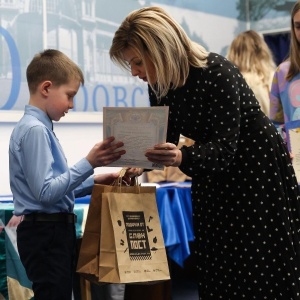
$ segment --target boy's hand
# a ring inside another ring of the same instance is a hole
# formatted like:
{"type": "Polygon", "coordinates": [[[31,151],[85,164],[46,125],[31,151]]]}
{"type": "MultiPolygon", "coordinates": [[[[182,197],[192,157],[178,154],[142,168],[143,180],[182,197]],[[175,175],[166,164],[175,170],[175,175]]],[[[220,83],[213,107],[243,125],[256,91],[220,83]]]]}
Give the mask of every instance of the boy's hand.
{"type": "Polygon", "coordinates": [[[90,151],[86,158],[92,166],[94,168],[107,165],[117,160],[123,155],[127,152],[124,150],[116,150],[118,149],[123,146],[124,146],[124,142],[117,142],[113,144],[112,143],[115,139],[114,137],[110,137],[101,142],[102,143],[97,143],[90,151]]]}
{"type": "Polygon", "coordinates": [[[7,224],[8,227],[17,227],[22,220],[22,217],[24,216],[17,216],[13,215],[7,224]]]}
{"type": "Polygon", "coordinates": [[[110,185],[118,178],[119,174],[119,173],[106,173],[104,174],[98,174],[94,176],[94,183],[99,184],[110,185]]]}

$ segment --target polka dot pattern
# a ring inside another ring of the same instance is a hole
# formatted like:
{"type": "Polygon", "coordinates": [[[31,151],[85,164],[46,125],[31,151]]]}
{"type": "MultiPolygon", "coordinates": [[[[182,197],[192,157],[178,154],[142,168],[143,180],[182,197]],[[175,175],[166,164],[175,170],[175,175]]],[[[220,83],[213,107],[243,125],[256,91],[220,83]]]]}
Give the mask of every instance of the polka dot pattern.
{"type": "Polygon", "coordinates": [[[286,147],[270,120],[260,111],[259,104],[238,70],[222,56],[210,52],[207,69],[192,68],[185,86],[171,91],[158,103],[154,94],[149,87],[151,106],[167,104],[170,108],[167,141],[177,144],[180,133],[196,141],[194,146],[182,148],[183,161],[181,170],[193,178],[192,187],[193,213],[195,237],[195,255],[197,264],[199,287],[199,299],[284,299],[300,299],[300,222],[300,214],[298,186],[286,147]]]}

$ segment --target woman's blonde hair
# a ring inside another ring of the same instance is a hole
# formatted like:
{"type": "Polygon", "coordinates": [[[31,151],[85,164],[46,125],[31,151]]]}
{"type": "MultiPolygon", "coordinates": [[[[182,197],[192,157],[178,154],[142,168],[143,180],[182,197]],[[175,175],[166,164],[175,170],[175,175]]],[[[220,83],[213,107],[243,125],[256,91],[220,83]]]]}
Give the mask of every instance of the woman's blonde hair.
{"type": "Polygon", "coordinates": [[[190,65],[197,67],[206,67],[208,53],[202,46],[192,41],[187,35],[181,26],[173,19],[160,7],[146,7],[141,9],[131,12],[122,23],[114,36],[110,50],[110,56],[113,61],[128,70],[129,67],[123,56],[123,52],[129,48],[137,52],[144,64],[147,76],[149,79],[147,67],[145,62],[148,58],[153,64],[156,72],[157,81],[154,85],[148,82],[158,98],[165,96],[170,88],[175,89],[185,83],[189,73],[190,65]]]}
{"type": "Polygon", "coordinates": [[[289,70],[285,78],[289,81],[297,74],[300,72],[300,54],[299,56],[300,50],[300,44],[297,39],[295,32],[294,20],[293,20],[295,15],[300,9],[300,1],[297,1],[292,9],[291,14],[291,33],[290,48],[289,55],[290,65],[289,70]]]}
{"type": "Polygon", "coordinates": [[[270,80],[270,74],[275,71],[276,66],[273,57],[272,53],[263,38],[260,34],[253,30],[249,30],[239,34],[232,42],[228,50],[227,58],[239,68],[242,73],[246,73],[246,72],[258,74],[263,81],[263,83],[268,85],[270,80]]]}

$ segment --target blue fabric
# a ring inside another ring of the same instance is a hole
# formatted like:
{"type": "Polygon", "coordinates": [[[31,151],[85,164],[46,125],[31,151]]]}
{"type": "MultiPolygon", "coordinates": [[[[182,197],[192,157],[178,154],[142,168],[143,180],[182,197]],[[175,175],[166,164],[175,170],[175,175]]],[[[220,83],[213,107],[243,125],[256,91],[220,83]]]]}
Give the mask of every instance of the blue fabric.
{"type": "Polygon", "coordinates": [[[27,214],[34,212],[55,213],[62,212],[73,212],[75,195],[84,195],[91,193],[94,182],[91,177],[94,172],[92,167],[85,157],[71,167],[68,166],[67,161],[59,141],[52,130],[52,122],[45,112],[34,106],[26,105],[24,115],[15,127],[10,138],[9,153],[10,180],[11,188],[14,199],[15,213],[17,216],[27,214]]]}
{"type": "Polygon", "coordinates": [[[191,189],[189,188],[166,187],[166,188],[157,188],[157,202],[165,244],[168,256],[183,268],[185,259],[190,255],[189,242],[194,241],[194,235],[192,217],[191,189]]]}
{"type": "Polygon", "coordinates": [[[87,205],[85,204],[75,204],[75,206],[74,213],[75,213],[77,217],[77,221],[75,226],[76,230],[76,237],[77,239],[82,238],[83,234],[83,230],[82,226],[84,217],[85,210],[88,211],[87,205]]]}
{"type": "Polygon", "coordinates": [[[91,197],[89,194],[88,196],[80,197],[76,198],[75,200],[75,204],[89,204],[90,202],[90,197],[91,197]]]}

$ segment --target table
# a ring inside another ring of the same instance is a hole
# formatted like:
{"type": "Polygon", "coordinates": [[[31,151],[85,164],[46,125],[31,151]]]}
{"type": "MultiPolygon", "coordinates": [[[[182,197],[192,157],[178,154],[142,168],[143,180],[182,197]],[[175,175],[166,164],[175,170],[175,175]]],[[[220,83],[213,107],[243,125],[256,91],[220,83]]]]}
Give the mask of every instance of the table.
{"type": "MultiPolygon", "coordinates": [[[[190,254],[189,242],[194,240],[192,220],[191,188],[185,184],[176,183],[176,184],[163,185],[156,190],[157,202],[164,239],[168,257],[174,261],[182,268],[186,259],[190,254]]],[[[19,259],[14,241],[15,229],[8,229],[2,230],[12,216],[13,205],[7,198],[2,203],[0,198],[0,297],[1,300],[1,294],[5,299],[30,299],[32,296],[31,283],[27,278],[25,271],[19,259]],[[22,298],[18,295],[24,296],[22,298]]],[[[77,198],[75,204],[75,212],[77,215],[76,232],[77,238],[82,237],[90,199],[90,195],[82,198],[77,198]]]]}

